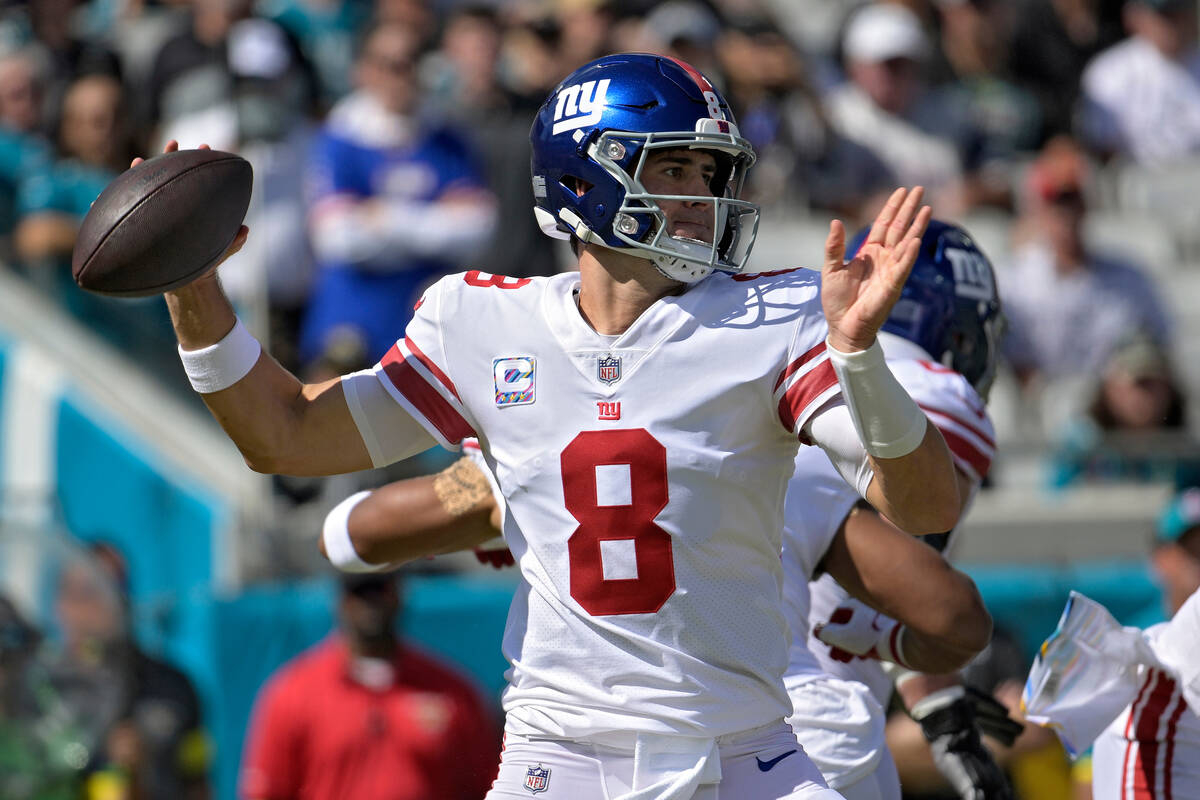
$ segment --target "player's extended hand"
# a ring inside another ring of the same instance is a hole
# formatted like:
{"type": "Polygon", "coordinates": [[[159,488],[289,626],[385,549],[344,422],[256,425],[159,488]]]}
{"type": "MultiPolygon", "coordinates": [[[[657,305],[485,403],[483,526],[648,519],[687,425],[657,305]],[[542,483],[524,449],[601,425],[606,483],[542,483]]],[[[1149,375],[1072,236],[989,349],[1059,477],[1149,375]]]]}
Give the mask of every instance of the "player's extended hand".
{"type": "Polygon", "coordinates": [[[920,205],[923,194],[922,186],[910,190],[900,188],[893,193],[871,227],[868,237],[852,260],[845,261],[846,232],[840,220],[832,220],[826,243],[821,295],[823,309],[830,331],[830,344],[842,352],[860,351],[869,348],[898,298],[919,251],[920,241],[932,213],[929,207],[920,205]]]}
{"type": "Polygon", "coordinates": [[[813,632],[815,637],[831,647],[831,657],[837,661],[848,662],[857,657],[900,663],[899,644],[903,626],[897,621],[851,598],[835,609],[827,622],[814,626],[813,632]]]}
{"type": "MultiPolygon", "coordinates": [[[[242,225],[235,237],[219,261],[205,274],[201,278],[213,275],[218,267],[234,254],[241,250],[247,239],[249,231],[248,226],[242,225]]],[[[179,151],[179,145],[177,140],[172,139],[166,143],[163,150],[164,154],[179,151]]],[[[146,160],[141,157],[136,157],[131,161],[130,168],[136,167],[146,160]]],[[[196,149],[207,150],[212,149],[208,144],[202,144],[196,149]]]]}

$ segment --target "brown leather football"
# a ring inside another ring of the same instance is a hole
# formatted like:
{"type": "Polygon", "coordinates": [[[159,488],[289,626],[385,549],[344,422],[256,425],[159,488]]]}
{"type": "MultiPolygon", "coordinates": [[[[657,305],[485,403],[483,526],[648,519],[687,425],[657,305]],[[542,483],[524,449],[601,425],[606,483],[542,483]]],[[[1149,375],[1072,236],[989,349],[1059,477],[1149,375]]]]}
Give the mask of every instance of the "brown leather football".
{"type": "Polygon", "coordinates": [[[116,178],[93,203],[79,231],[73,251],[72,270],[76,284],[89,291],[107,295],[131,297],[149,296],[182,286],[204,274],[219,260],[238,233],[250,201],[253,178],[250,162],[233,153],[196,149],[163,154],[147,160],[116,178]]]}

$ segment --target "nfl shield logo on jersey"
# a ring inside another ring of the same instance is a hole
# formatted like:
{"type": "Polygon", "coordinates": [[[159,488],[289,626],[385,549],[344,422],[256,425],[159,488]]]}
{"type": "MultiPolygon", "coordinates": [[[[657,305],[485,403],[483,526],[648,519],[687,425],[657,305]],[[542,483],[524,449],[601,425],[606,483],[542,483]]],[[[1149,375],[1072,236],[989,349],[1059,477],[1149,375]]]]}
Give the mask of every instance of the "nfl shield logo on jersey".
{"type": "Polygon", "coordinates": [[[621,378],[621,358],[609,355],[598,358],[598,379],[609,386],[621,378]]]}
{"type": "Polygon", "coordinates": [[[524,788],[534,794],[542,792],[548,788],[550,773],[550,769],[539,765],[529,767],[526,774],[524,784],[524,788]]]}

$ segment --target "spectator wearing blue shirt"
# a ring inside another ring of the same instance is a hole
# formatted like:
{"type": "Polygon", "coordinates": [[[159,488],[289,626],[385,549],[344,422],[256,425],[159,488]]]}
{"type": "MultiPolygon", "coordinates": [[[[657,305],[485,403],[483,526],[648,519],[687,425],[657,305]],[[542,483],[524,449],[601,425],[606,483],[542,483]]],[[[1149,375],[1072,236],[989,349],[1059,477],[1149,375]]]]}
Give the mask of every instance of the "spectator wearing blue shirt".
{"type": "Polygon", "coordinates": [[[418,112],[419,94],[415,70],[420,42],[407,27],[387,22],[374,28],[365,41],[354,73],[358,89],[334,106],[315,143],[309,172],[310,228],[318,272],[301,328],[300,360],[308,365],[326,356],[332,347],[346,353],[357,348],[361,363],[368,364],[381,357],[403,332],[414,304],[426,286],[445,274],[466,267],[492,235],[497,206],[482,177],[483,169],[461,135],[418,112]]]}

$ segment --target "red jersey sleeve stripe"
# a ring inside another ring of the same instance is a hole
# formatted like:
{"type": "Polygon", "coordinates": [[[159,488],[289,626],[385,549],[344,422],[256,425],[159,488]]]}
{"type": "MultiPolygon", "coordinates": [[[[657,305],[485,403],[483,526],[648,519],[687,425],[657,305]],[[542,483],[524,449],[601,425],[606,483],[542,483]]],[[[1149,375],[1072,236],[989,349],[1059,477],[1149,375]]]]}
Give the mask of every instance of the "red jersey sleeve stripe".
{"type": "Polygon", "coordinates": [[[421,362],[446,388],[460,403],[461,399],[453,383],[434,361],[424,354],[411,338],[406,336],[405,340],[405,345],[421,362]]]}
{"type": "Polygon", "coordinates": [[[773,391],[777,391],[782,384],[792,375],[813,359],[825,352],[826,348],[826,343],[822,341],[789,364],[785,370],[780,376],[774,386],[773,391]]]}
{"type": "Polygon", "coordinates": [[[381,361],[382,368],[393,385],[415,409],[420,414],[435,427],[448,444],[456,444],[465,438],[477,436],[471,426],[403,356],[397,347],[393,346],[381,361]]]}
{"type": "Polygon", "coordinates": [[[928,414],[941,416],[961,426],[976,436],[990,448],[995,449],[995,443],[994,439],[981,429],[977,424],[973,424],[965,420],[960,416],[953,414],[941,409],[925,404],[919,404],[922,409],[928,414]]]}
{"type": "Polygon", "coordinates": [[[779,418],[787,430],[795,433],[797,423],[802,417],[812,402],[837,384],[837,378],[831,362],[827,359],[814,367],[787,389],[779,403],[779,418]]]}
{"type": "Polygon", "coordinates": [[[981,481],[988,473],[991,463],[990,457],[981,451],[971,442],[948,427],[937,426],[955,459],[968,465],[981,481]]]}
{"type": "Polygon", "coordinates": [[[1133,797],[1137,800],[1152,800],[1157,796],[1157,785],[1160,736],[1160,724],[1175,691],[1175,682],[1163,672],[1159,681],[1152,691],[1134,729],[1135,737],[1138,743],[1137,753],[1134,765],[1133,786],[1133,797]]]}

